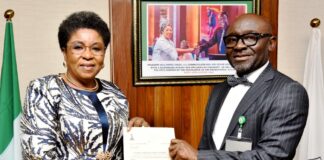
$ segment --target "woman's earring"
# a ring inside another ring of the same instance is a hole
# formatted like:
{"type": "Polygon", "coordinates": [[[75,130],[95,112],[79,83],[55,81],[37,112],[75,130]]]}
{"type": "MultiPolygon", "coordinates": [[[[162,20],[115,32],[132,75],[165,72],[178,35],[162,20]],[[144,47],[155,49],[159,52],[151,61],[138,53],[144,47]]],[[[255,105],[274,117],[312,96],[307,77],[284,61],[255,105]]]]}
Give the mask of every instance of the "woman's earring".
{"type": "Polygon", "coordinates": [[[64,63],[63,61],[63,66],[66,67],[65,61],[64,63]]]}

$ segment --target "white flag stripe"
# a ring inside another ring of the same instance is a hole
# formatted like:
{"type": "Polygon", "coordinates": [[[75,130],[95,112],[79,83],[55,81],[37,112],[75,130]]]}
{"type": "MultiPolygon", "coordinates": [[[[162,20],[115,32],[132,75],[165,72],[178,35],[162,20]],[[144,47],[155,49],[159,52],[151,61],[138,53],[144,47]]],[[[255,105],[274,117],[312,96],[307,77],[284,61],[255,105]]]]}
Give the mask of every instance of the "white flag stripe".
{"type": "Polygon", "coordinates": [[[20,120],[21,114],[20,114],[15,118],[14,123],[14,136],[11,141],[10,143],[4,152],[0,156],[0,160],[22,160],[22,155],[19,153],[23,153],[21,151],[20,137],[21,135],[20,124],[20,120]]]}
{"type": "Polygon", "coordinates": [[[324,120],[324,97],[323,74],[321,58],[321,31],[317,28],[313,28],[312,35],[310,40],[306,57],[305,67],[304,74],[304,80],[303,84],[308,92],[309,98],[309,113],[307,122],[305,130],[303,136],[299,145],[297,155],[295,159],[301,160],[310,159],[324,159],[324,130],[323,126],[324,120]]]}

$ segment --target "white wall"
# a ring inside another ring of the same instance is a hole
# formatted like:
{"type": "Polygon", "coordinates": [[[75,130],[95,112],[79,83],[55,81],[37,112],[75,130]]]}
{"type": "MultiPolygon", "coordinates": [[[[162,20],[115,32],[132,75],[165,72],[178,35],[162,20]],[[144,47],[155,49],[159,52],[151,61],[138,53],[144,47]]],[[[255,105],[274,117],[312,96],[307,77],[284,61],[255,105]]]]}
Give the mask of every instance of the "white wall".
{"type": "MultiPolygon", "coordinates": [[[[323,38],[324,30],[324,0],[311,0],[307,1],[303,0],[279,0],[279,7],[278,38],[278,70],[288,75],[294,79],[302,83],[303,79],[304,66],[307,49],[312,29],[310,25],[310,21],[314,18],[319,18],[322,24],[319,27],[322,33],[322,52],[324,49],[324,42],[323,38]]],[[[322,54],[322,62],[324,62],[323,56],[322,54]]]]}
{"type": "MultiPolygon", "coordinates": [[[[33,79],[50,74],[55,74],[65,72],[66,69],[62,66],[63,60],[63,56],[59,49],[58,38],[57,39],[58,28],[62,20],[64,19],[73,12],[77,11],[86,10],[93,11],[100,15],[102,19],[109,25],[109,17],[108,0],[27,0],[0,0],[0,51],[0,69],[2,65],[5,24],[4,12],[8,9],[14,9],[15,14],[12,20],[13,23],[16,53],[20,86],[21,99],[23,100],[28,83],[33,79]]],[[[109,49],[107,50],[105,61],[105,68],[103,69],[98,77],[108,80],[110,80],[110,60],[109,49]]]]}

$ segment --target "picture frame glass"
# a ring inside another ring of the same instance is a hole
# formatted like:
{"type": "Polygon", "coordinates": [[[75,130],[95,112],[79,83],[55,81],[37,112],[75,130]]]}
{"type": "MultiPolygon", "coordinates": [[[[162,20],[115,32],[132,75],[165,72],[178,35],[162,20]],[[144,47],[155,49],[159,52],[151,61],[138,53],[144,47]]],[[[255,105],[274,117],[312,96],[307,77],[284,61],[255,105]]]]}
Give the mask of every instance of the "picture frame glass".
{"type": "Polygon", "coordinates": [[[245,13],[257,13],[257,2],[253,0],[248,1],[135,1],[134,36],[134,85],[157,85],[180,84],[204,84],[221,82],[229,75],[233,75],[235,71],[226,59],[226,48],[222,39],[229,25],[238,16],[245,13]]]}

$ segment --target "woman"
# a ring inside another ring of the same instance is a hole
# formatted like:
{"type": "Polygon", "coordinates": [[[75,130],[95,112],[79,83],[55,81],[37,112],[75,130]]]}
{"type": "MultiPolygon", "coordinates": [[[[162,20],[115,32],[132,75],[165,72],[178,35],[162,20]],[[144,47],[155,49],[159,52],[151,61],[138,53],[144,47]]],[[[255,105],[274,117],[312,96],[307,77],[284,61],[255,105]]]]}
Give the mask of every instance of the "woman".
{"type": "Polygon", "coordinates": [[[173,32],[172,27],[170,23],[165,23],[161,25],[160,31],[161,35],[160,36],[156,42],[154,46],[152,58],[153,61],[172,61],[179,60],[178,55],[181,55],[185,53],[191,52],[195,49],[191,48],[184,49],[180,48],[176,48],[172,40],[172,36],[173,32]]]}
{"type": "Polygon", "coordinates": [[[117,86],[110,82],[101,79],[97,79],[96,76],[104,66],[104,61],[106,49],[110,41],[110,33],[106,23],[95,13],[82,11],[74,13],[62,22],[59,28],[58,36],[60,48],[63,53],[66,69],[66,73],[55,75],[49,75],[35,80],[30,83],[27,89],[26,97],[21,122],[21,126],[23,134],[22,139],[23,155],[25,159],[122,159],[122,127],[141,126],[149,126],[142,118],[133,118],[128,124],[128,102],[123,94],[117,86]]]}
{"type": "MultiPolygon", "coordinates": [[[[196,60],[196,56],[194,52],[186,52],[188,53],[183,53],[183,54],[178,56],[178,60],[183,61],[191,61],[196,60]]],[[[186,40],[182,40],[180,43],[180,48],[183,49],[188,49],[189,47],[188,42],[186,40]]]]}

